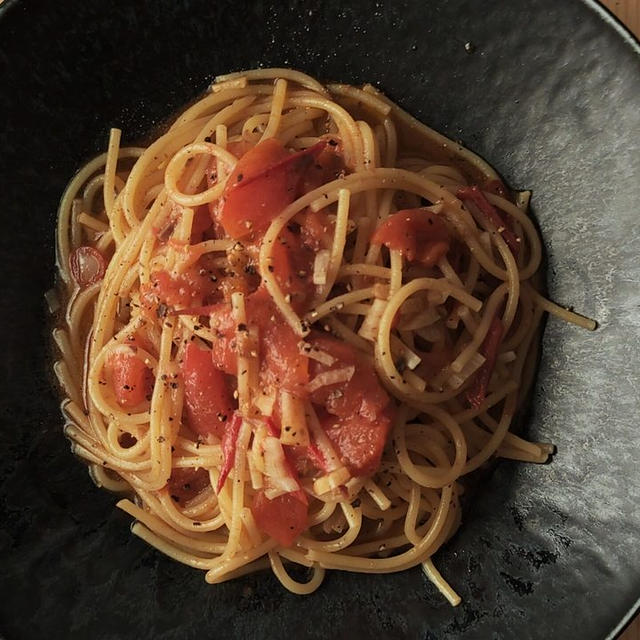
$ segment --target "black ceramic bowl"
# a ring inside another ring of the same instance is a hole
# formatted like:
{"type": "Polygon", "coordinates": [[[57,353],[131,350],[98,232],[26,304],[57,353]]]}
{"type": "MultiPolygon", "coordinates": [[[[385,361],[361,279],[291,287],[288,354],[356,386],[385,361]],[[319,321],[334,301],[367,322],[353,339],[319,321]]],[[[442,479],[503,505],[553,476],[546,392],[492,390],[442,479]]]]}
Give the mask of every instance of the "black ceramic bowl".
{"type": "Polygon", "coordinates": [[[133,2],[6,0],[0,8],[0,255],[2,260],[0,334],[2,412],[0,430],[0,631],[10,640],[21,638],[465,638],[598,639],[615,634],[640,597],[640,437],[638,432],[640,231],[637,222],[640,193],[640,51],[637,43],[594,3],[556,0],[432,1],[427,0],[247,2],[220,0],[150,0],[133,2]],[[293,66],[328,80],[375,83],[417,117],[474,149],[495,165],[512,186],[533,188],[533,209],[546,243],[550,295],[598,319],[601,329],[592,334],[552,320],[547,325],[537,386],[525,429],[528,436],[556,443],[559,451],[551,465],[529,466],[502,461],[465,515],[462,531],[438,555],[438,564],[465,602],[453,610],[417,570],[384,577],[332,573],[320,590],[308,598],[287,594],[270,574],[262,574],[215,587],[205,585],[202,575],[159,555],[129,533],[127,517],[113,509],[114,498],[96,489],[62,437],[58,401],[51,379],[47,319],[42,295],[53,283],[55,211],[65,183],[82,162],[105,147],[108,127],[118,125],[129,140],[138,138],[200,92],[217,73],[258,66],[293,66]]]}

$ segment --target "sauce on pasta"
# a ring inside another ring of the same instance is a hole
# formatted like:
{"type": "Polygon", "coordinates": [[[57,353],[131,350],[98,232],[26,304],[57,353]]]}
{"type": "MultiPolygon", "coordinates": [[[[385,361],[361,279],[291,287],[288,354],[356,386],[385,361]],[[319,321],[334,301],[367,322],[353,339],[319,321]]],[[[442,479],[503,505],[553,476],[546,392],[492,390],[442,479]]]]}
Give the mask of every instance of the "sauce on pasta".
{"type": "Polygon", "coordinates": [[[131,531],[172,558],[203,571],[211,584],[270,566],[285,587],[299,594],[314,592],[327,569],[387,574],[419,565],[453,605],[460,600],[432,563],[433,554],[457,531],[465,476],[495,457],[543,463],[554,447],[524,440],[508,430],[532,379],[541,316],[545,310],[591,330],[595,323],[547,301],[538,290],[541,241],[527,213],[529,193],[511,193],[485,161],[410,117],[372,86],[324,85],[298,71],[262,69],[224,75],[147,147],[122,147],[118,129],[112,129],[107,152],[87,164],[71,181],[60,204],[57,235],[58,263],[66,315],[53,334],[61,356],[54,367],[64,393],[65,430],[76,454],[87,462],[96,485],[124,494],[117,506],[136,519],[131,531]],[[289,562],[310,568],[308,582],[297,582],[286,572],[289,562]]]}

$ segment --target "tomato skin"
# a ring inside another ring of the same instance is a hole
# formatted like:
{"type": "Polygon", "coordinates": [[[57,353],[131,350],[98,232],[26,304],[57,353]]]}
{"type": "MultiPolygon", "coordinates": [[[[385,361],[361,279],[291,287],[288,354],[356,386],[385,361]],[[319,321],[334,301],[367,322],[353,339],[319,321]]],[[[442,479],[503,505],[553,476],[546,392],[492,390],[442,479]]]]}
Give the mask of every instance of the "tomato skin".
{"type": "Polygon", "coordinates": [[[237,411],[226,425],[221,444],[223,456],[223,462],[220,471],[218,482],[216,489],[216,493],[220,493],[229,474],[235,463],[238,436],[242,425],[242,417],[237,411]]]}
{"type": "Polygon", "coordinates": [[[502,212],[489,202],[477,185],[461,188],[457,193],[457,197],[463,201],[472,201],[484,217],[490,221],[497,229],[514,256],[518,257],[520,246],[520,239],[513,231],[511,227],[511,220],[509,216],[503,216],[502,212]]]}
{"type": "Polygon", "coordinates": [[[291,153],[276,139],[270,138],[260,142],[242,156],[227,181],[217,216],[227,234],[235,239],[241,239],[246,237],[259,238],[277,215],[300,195],[302,183],[305,172],[327,145],[324,141],[296,153],[291,153]]]}
{"type": "Polygon", "coordinates": [[[153,390],[154,378],[152,372],[139,357],[132,352],[121,351],[111,354],[108,358],[106,364],[106,376],[113,389],[117,403],[122,407],[128,409],[134,408],[149,398],[153,390]]]}
{"type": "Polygon", "coordinates": [[[234,407],[223,373],[213,365],[211,350],[200,349],[195,343],[189,343],[185,350],[182,366],[182,373],[184,382],[185,408],[189,425],[194,432],[202,436],[213,434],[220,438],[224,436],[226,423],[232,419],[234,407]]]}
{"type": "Polygon", "coordinates": [[[298,176],[291,175],[286,168],[275,170],[260,177],[254,178],[267,167],[276,164],[287,157],[289,153],[279,141],[272,138],[261,142],[242,156],[228,180],[223,196],[219,219],[227,234],[236,239],[243,238],[254,233],[264,232],[273,218],[285,207],[295,199],[294,191],[298,176]],[[248,181],[246,185],[242,185],[243,179],[248,181]]]}
{"type": "Polygon", "coordinates": [[[300,188],[301,193],[305,194],[327,183],[337,179],[341,175],[343,175],[346,169],[340,147],[333,140],[329,139],[326,146],[318,153],[315,156],[314,161],[305,172],[302,178],[300,188]]]}
{"type": "Polygon", "coordinates": [[[428,267],[435,265],[442,256],[446,255],[450,247],[450,235],[448,227],[442,218],[427,208],[417,208],[398,211],[385,220],[375,231],[371,240],[371,244],[382,244],[391,249],[399,250],[406,259],[412,262],[417,261],[428,267]]]}
{"type": "Polygon", "coordinates": [[[355,477],[372,475],[378,469],[385,444],[391,425],[391,419],[387,412],[383,412],[375,421],[367,420],[356,414],[336,420],[333,416],[329,416],[324,419],[322,425],[329,438],[337,449],[342,460],[355,477]]]}
{"type": "Polygon", "coordinates": [[[82,289],[103,279],[106,269],[106,263],[104,258],[100,252],[93,247],[87,246],[80,246],[73,251],[69,257],[69,265],[73,278],[82,289]]]}
{"type": "Polygon", "coordinates": [[[190,244],[196,244],[203,241],[205,233],[211,228],[213,222],[207,205],[201,205],[194,210],[194,214],[191,231],[190,244]]]}
{"type": "Polygon", "coordinates": [[[301,236],[292,232],[288,228],[284,228],[279,235],[278,240],[273,244],[271,258],[272,272],[279,286],[285,295],[290,295],[290,302],[295,311],[302,314],[306,309],[307,305],[313,293],[312,275],[314,256],[312,250],[303,244],[301,236]]]}
{"type": "Polygon", "coordinates": [[[304,502],[298,494],[303,492],[286,493],[271,500],[267,498],[261,489],[255,494],[251,508],[252,513],[258,527],[266,534],[275,540],[283,547],[290,547],[298,536],[307,529],[307,510],[306,497],[304,502]]]}
{"type": "Polygon", "coordinates": [[[493,317],[486,336],[479,351],[486,359],[482,366],[477,371],[473,382],[467,391],[466,397],[470,405],[474,408],[479,408],[482,404],[486,396],[487,390],[495,365],[504,330],[504,326],[500,314],[496,313],[493,317]]]}

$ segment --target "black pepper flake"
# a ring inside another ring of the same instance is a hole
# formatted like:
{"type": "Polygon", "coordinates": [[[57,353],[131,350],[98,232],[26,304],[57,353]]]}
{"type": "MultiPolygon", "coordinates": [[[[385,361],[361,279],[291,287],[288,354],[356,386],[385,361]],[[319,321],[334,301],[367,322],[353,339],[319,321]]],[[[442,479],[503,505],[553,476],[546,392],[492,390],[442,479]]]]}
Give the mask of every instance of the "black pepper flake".
{"type": "Polygon", "coordinates": [[[237,331],[244,332],[245,332],[249,329],[247,329],[247,325],[244,323],[239,323],[237,326],[237,331]]]}
{"type": "Polygon", "coordinates": [[[176,382],[172,382],[171,381],[170,386],[173,389],[177,389],[178,387],[178,383],[176,382]]]}
{"type": "Polygon", "coordinates": [[[171,494],[171,497],[174,501],[179,503],[180,502],[180,498],[177,496],[173,494],[171,494]]]}
{"type": "Polygon", "coordinates": [[[201,523],[196,521],[194,521],[193,524],[193,526],[201,526],[201,523]]]}
{"type": "Polygon", "coordinates": [[[328,142],[329,145],[334,147],[338,144],[336,140],[330,139],[328,142]]]}
{"type": "Polygon", "coordinates": [[[356,508],[360,506],[361,505],[361,501],[360,498],[356,498],[351,504],[352,507],[356,508]]]}
{"type": "Polygon", "coordinates": [[[212,141],[212,137],[210,136],[206,136],[204,139],[205,142],[211,143],[212,141]]]}
{"type": "Polygon", "coordinates": [[[273,265],[269,265],[268,268],[269,272],[273,273],[274,271],[274,267],[273,265]]]}
{"type": "Polygon", "coordinates": [[[224,422],[226,421],[228,417],[227,415],[220,412],[217,413],[217,418],[220,422],[224,422]]]}
{"type": "Polygon", "coordinates": [[[162,443],[165,442],[165,437],[161,435],[157,437],[157,441],[158,443],[162,443]]]}

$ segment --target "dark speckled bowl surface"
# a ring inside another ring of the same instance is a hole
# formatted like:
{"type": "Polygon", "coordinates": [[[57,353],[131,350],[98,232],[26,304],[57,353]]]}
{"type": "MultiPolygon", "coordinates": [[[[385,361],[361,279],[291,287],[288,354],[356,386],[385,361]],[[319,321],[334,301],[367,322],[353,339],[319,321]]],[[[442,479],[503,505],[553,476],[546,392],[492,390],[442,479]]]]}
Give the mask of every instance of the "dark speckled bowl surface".
{"type": "Polygon", "coordinates": [[[640,597],[639,286],[640,256],[640,57],[638,45],[595,5],[574,0],[412,1],[235,2],[224,0],[82,1],[6,0],[0,10],[0,355],[0,630],[8,640],[50,638],[80,639],[349,638],[598,640],[613,633],[640,597]],[[386,576],[331,574],[318,592],[304,599],[287,593],[267,573],[210,588],[202,574],[166,559],[130,534],[127,517],[113,508],[114,497],[94,489],[84,467],[74,460],[62,435],[57,396],[51,384],[49,346],[43,294],[53,282],[55,213],[65,183],[82,162],[105,147],[109,126],[120,126],[129,141],[137,138],[204,90],[215,74],[260,65],[297,67],[327,80],[375,83],[419,118],[484,155],[513,186],[533,188],[533,208],[546,245],[551,296],[598,319],[602,328],[592,334],[552,320],[547,323],[538,381],[525,431],[529,437],[557,443],[558,453],[550,466],[500,463],[466,513],[462,530],[437,556],[437,564],[464,600],[453,610],[417,570],[386,576]]]}

